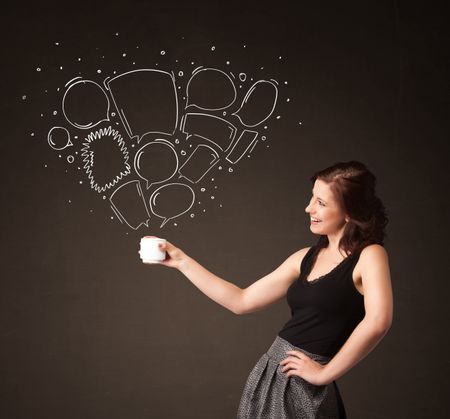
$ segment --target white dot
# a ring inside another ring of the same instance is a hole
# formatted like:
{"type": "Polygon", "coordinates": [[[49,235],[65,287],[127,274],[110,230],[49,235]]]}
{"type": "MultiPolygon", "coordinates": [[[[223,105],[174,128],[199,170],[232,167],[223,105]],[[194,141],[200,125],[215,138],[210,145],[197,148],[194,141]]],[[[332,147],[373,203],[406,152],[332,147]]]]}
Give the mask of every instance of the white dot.
{"type": "Polygon", "coordinates": [[[179,75],[180,77],[184,75],[183,71],[179,71],[178,73],[178,77],[179,75]]]}
{"type": "Polygon", "coordinates": [[[53,112],[53,115],[57,115],[57,111],[55,109],[53,112]]]}
{"type": "Polygon", "coordinates": [[[47,164],[44,164],[44,167],[47,168],[48,167],[47,164]]]}
{"type": "Polygon", "coordinates": [[[102,198],[104,199],[102,200],[106,200],[106,196],[104,194],[102,198]]]}
{"type": "Polygon", "coordinates": [[[80,56],[78,59],[79,63],[81,60],[80,56]]]}
{"type": "Polygon", "coordinates": [[[186,155],[186,151],[184,150],[182,150],[181,153],[181,155],[184,155],[182,156],[186,155]]]}
{"type": "Polygon", "coordinates": [[[97,72],[98,74],[102,73],[101,69],[98,69],[97,72]]]}
{"type": "Polygon", "coordinates": [[[215,199],[215,197],[213,196],[211,196],[211,199],[215,199]]]}
{"type": "Polygon", "coordinates": [[[33,137],[35,134],[33,131],[30,135],[33,137]]]}
{"type": "Polygon", "coordinates": [[[284,81],[284,84],[287,85],[289,83],[286,81],[284,81]]]}
{"type": "Polygon", "coordinates": [[[302,122],[299,122],[299,125],[302,125],[302,122]]]}
{"type": "Polygon", "coordinates": [[[207,190],[205,188],[201,188],[201,192],[205,192],[207,190]]]}
{"type": "Polygon", "coordinates": [[[60,70],[63,70],[63,66],[60,66],[60,70]]]}
{"type": "Polygon", "coordinates": [[[266,140],[266,136],[262,136],[261,138],[263,142],[264,141],[266,140]]]}
{"type": "Polygon", "coordinates": [[[160,53],[161,55],[165,55],[166,53],[163,49],[160,53]]]}
{"type": "Polygon", "coordinates": [[[282,59],[282,56],[277,57],[280,59],[282,59]]]}
{"type": "Polygon", "coordinates": [[[218,169],[221,170],[222,170],[222,166],[219,166],[218,169]]]}
{"type": "Polygon", "coordinates": [[[264,125],[264,129],[267,129],[269,127],[265,126],[264,125]]]}
{"type": "Polygon", "coordinates": [[[68,200],[68,203],[71,203],[71,200],[68,200]]]}
{"type": "Polygon", "coordinates": [[[124,53],[122,55],[123,57],[127,57],[125,56],[128,54],[124,53]]]}
{"type": "Polygon", "coordinates": [[[37,66],[36,71],[40,72],[42,70],[40,69],[42,68],[38,67],[37,66]]]}
{"type": "Polygon", "coordinates": [[[290,98],[288,98],[287,97],[286,102],[290,102],[290,98]]]}
{"type": "Polygon", "coordinates": [[[276,119],[280,119],[281,117],[279,114],[276,118],[276,119]]]}
{"type": "Polygon", "coordinates": [[[230,65],[230,61],[226,61],[226,64],[229,65],[230,65]]]}
{"type": "Polygon", "coordinates": [[[116,32],[115,35],[118,36],[119,36],[119,32],[116,32]]]}
{"type": "Polygon", "coordinates": [[[181,142],[177,139],[175,139],[175,143],[178,144],[181,142]]]}
{"type": "Polygon", "coordinates": [[[190,216],[192,218],[196,217],[195,216],[195,214],[191,213],[190,216]]]}
{"type": "Polygon", "coordinates": [[[59,42],[55,42],[55,45],[58,46],[59,46],[59,42]]]}
{"type": "Polygon", "coordinates": [[[22,98],[22,100],[26,100],[27,96],[25,95],[23,95],[22,98]]]}

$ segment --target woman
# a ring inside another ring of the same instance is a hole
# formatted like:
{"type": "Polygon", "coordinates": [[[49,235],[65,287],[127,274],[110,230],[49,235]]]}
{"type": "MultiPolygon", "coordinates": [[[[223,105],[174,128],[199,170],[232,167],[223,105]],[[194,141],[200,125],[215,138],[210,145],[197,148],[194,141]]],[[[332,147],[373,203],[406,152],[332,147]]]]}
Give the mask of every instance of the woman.
{"type": "Polygon", "coordinates": [[[388,256],[383,244],[387,222],[384,206],[375,193],[376,178],[361,162],[351,161],[338,163],[317,173],[311,178],[313,185],[311,200],[305,210],[309,214],[311,232],[319,236],[317,244],[300,250],[291,255],[274,271],[243,289],[216,276],[170,243],[161,246],[169,255],[162,264],[179,270],[208,297],[237,314],[245,314],[261,310],[286,296],[293,315],[278,334],[268,351],[260,358],[247,379],[238,410],[238,419],[275,418],[346,418],[345,409],[335,381],[370,353],[386,334],[392,323],[393,301],[388,256]]]}

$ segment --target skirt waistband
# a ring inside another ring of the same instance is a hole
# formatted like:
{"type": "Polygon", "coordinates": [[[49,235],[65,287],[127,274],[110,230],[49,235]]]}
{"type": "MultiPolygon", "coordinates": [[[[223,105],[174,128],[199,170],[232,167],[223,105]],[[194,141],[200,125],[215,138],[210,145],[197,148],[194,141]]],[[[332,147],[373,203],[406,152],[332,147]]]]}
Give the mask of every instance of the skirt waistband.
{"type": "Polygon", "coordinates": [[[324,364],[328,363],[332,358],[316,354],[311,353],[301,348],[299,348],[291,344],[287,341],[279,336],[277,336],[269,349],[268,348],[267,355],[274,360],[273,361],[278,363],[284,359],[288,356],[285,352],[292,350],[300,351],[304,353],[315,361],[324,364]]]}

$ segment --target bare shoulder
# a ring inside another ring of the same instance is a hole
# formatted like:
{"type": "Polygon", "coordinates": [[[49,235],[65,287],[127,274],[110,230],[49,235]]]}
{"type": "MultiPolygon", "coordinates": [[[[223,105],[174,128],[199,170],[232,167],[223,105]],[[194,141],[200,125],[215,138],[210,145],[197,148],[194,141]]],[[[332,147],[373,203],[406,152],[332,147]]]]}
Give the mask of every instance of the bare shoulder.
{"type": "Polygon", "coordinates": [[[367,246],[361,251],[360,257],[363,261],[378,262],[388,261],[388,254],[386,250],[382,245],[376,244],[371,244],[367,246]]]}
{"type": "Polygon", "coordinates": [[[294,253],[287,259],[289,262],[291,266],[295,271],[299,273],[300,271],[300,267],[303,260],[303,259],[311,247],[307,247],[299,250],[294,253]]]}
{"type": "Polygon", "coordinates": [[[385,272],[389,271],[389,259],[388,254],[386,250],[382,245],[376,244],[372,244],[365,247],[361,252],[358,265],[359,265],[358,272],[364,277],[372,276],[375,272],[379,272],[381,271],[385,272]]]}

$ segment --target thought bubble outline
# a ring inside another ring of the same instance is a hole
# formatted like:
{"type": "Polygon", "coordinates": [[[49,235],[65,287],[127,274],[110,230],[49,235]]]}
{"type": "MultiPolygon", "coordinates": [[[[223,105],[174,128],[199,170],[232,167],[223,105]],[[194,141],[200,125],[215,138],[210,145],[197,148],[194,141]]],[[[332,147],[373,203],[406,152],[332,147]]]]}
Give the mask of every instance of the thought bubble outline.
{"type": "Polygon", "coordinates": [[[188,185],[181,183],[174,182],[161,186],[153,192],[149,200],[150,207],[153,214],[158,217],[164,219],[160,227],[161,228],[170,220],[178,217],[184,214],[189,211],[192,207],[195,201],[195,194],[193,189],[188,185]],[[177,185],[182,186],[187,188],[191,191],[192,195],[192,201],[188,207],[188,208],[174,216],[167,218],[158,214],[154,211],[153,206],[155,205],[155,201],[160,192],[158,192],[162,189],[173,185],[177,185]]]}
{"type": "Polygon", "coordinates": [[[271,116],[275,109],[277,103],[278,95],[278,91],[277,82],[274,80],[259,80],[252,85],[247,93],[244,98],[239,108],[236,112],[232,113],[232,115],[236,116],[244,126],[249,127],[254,127],[260,124],[265,121],[271,116]],[[265,118],[254,124],[246,124],[242,119],[239,114],[239,113],[247,102],[248,99],[256,88],[256,86],[261,83],[267,83],[273,86],[275,90],[275,97],[273,103],[272,109],[265,118]]]}
{"type": "Polygon", "coordinates": [[[108,122],[110,121],[109,117],[110,103],[108,96],[102,87],[97,83],[91,80],[84,79],[75,81],[76,82],[71,83],[75,78],[70,81],[65,85],[68,87],[63,96],[62,103],[62,111],[65,118],[71,125],[77,128],[82,129],[89,129],[94,127],[102,122],[108,122]],[[65,107],[66,97],[69,91],[75,86],[81,83],[86,84],[91,83],[97,86],[101,91],[105,97],[107,101],[106,118],[100,120],[96,122],[92,122],[86,125],[82,125],[71,121],[67,115],[65,107]]]}
{"type": "Polygon", "coordinates": [[[113,211],[119,220],[123,225],[124,221],[128,226],[134,230],[136,230],[144,224],[147,228],[151,217],[148,211],[148,208],[142,190],[139,180],[132,180],[122,185],[113,192],[109,198],[111,205],[110,205],[113,211]],[[134,227],[130,225],[127,219],[117,207],[113,201],[114,195],[123,188],[124,188],[133,183],[136,183],[137,194],[141,197],[145,212],[147,216],[145,221],[140,222],[138,226],[134,227]]]}
{"type": "Polygon", "coordinates": [[[135,171],[139,177],[145,181],[147,190],[152,186],[166,181],[170,179],[174,176],[178,169],[179,165],[179,161],[178,156],[172,144],[168,140],[162,139],[156,139],[142,146],[136,153],[134,159],[134,163],[133,163],[135,171]],[[167,145],[174,154],[176,163],[175,164],[175,169],[171,175],[166,178],[162,180],[149,183],[149,180],[140,174],[138,164],[139,166],[139,159],[143,149],[148,146],[155,143],[158,144],[163,144],[167,145]]]}
{"type": "Polygon", "coordinates": [[[212,111],[217,110],[221,110],[230,107],[235,101],[237,97],[237,93],[236,88],[233,81],[229,75],[223,71],[215,68],[207,68],[199,67],[194,70],[192,75],[187,84],[186,89],[186,105],[185,110],[189,107],[194,106],[200,109],[212,111]],[[189,103],[189,87],[191,82],[197,75],[204,71],[215,71],[220,73],[227,77],[232,87],[233,87],[234,97],[230,103],[222,107],[206,108],[194,103],[189,103]]]}
{"type": "Polygon", "coordinates": [[[103,82],[105,87],[110,93],[113,103],[122,122],[127,132],[131,139],[136,139],[137,143],[139,143],[144,135],[149,134],[160,134],[173,135],[177,128],[179,112],[178,93],[177,95],[176,87],[175,76],[173,72],[169,72],[157,69],[145,68],[128,71],[118,75],[112,78],[106,78],[103,82]],[[129,124],[124,112],[122,108],[117,105],[115,97],[110,85],[113,81],[117,79],[133,73],[137,73],[140,72],[155,72],[164,74],[168,75],[171,79],[174,90],[175,106],[175,121],[173,131],[171,132],[153,131],[149,131],[137,134],[134,134],[132,129],[129,124]]]}
{"type": "Polygon", "coordinates": [[[50,129],[50,130],[47,136],[47,140],[51,148],[55,150],[60,151],[68,147],[73,146],[73,144],[70,139],[70,134],[68,130],[64,127],[59,126],[55,126],[50,129]],[[67,136],[67,143],[63,146],[58,148],[54,142],[52,140],[52,131],[56,129],[61,129],[65,131],[67,136]]]}

